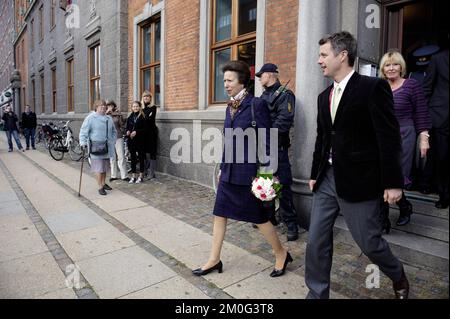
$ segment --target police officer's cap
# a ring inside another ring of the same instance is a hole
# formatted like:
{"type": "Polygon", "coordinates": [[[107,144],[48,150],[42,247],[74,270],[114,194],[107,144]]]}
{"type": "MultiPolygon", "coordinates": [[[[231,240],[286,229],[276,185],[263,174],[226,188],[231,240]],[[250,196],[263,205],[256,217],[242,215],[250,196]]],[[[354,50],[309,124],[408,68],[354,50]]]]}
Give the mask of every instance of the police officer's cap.
{"type": "Polygon", "coordinates": [[[430,61],[430,56],[438,52],[440,48],[436,45],[428,45],[419,48],[413,52],[413,56],[417,58],[417,60],[416,65],[420,66],[427,65],[430,61]]]}
{"type": "Polygon", "coordinates": [[[256,77],[260,77],[264,72],[278,73],[278,69],[277,65],[270,63],[266,63],[261,67],[260,71],[255,74],[256,77]]]}

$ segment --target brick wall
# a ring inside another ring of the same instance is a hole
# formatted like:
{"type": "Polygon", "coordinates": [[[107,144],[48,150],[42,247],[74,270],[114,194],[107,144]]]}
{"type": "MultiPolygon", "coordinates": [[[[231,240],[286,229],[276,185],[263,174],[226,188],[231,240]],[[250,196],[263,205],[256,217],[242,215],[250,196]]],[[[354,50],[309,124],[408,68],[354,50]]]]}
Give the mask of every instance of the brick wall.
{"type": "MultiPolygon", "coordinates": [[[[198,104],[199,22],[199,15],[200,1],[169,0],[165,2],[165,32],[163,36],[165,40],[165,88],[165,110],[183,110],[196,109],[198,104]]],[[[283,84],[290,79],[289,87],[294,90],[295,84],[298,10],[298,0],[268,0],[266,6],[265,62],[275,62],[279,67],[283,84]]],[[[133,96],[133,88],[138,83],[133,83],[133,48],[134,44],[133,33],[133,18],[141,13],[147,0],[131,0],[129,4],[129,45],[128,49],[129,57],[128,63],[129,81],[128,95],[130,103],[133,96]]]]}
{"type": "Polygon", "coordinates": [[[166,43],[165,88],[165,110],[172,110],[193,109],[197,107],[198,101],[198,77],[199,49],[199,34],[200,0],[187,1],[183,0],[172,0],[166,2],[166,32],[165,39],[166,43]]]}
{"type": "Polygon", "coordinates": [[[270,62],[278,65],[280,73],[280,80],[284,85],[290,78],[289,88],[295,92],[296,63],[297,47],[298,6],[298,0],[268,0],[266,4],[266,23],[265,46],[265,57],[264,62],[270,62]]]}
{"type": "Polygon", "coordinates": [[[133,55],[134,39],[134,34],[133,36],[134,28],[134,20],[135,16],[141,14],[145,5],[149,1],[145,0],[129,0],[128,3],[128,85],[128,110],[130,107],[130,105],[133,99],[133,94],[134,86],[139,84],[134,82],[133,73],[133,62],[134,53],[133,55]]]}

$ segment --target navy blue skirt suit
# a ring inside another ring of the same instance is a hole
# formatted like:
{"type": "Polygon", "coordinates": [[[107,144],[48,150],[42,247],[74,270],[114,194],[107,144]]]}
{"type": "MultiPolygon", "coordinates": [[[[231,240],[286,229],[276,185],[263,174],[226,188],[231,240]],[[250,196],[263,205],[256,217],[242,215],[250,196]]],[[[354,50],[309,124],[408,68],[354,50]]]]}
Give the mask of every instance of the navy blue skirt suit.
{"type": "MultiPolygon", "coordinates": [[[[227,148],[225,146],[220,168],[221,172],[213,214],[217,216],[258,224],[266,223],[271,216],[273,208],[268,208],[263,203],[255,197],[251,191],[251,185],[257,173],[257,165],[253,157],[248,155],[248,138],[244,144],[243,157],[243,162],[237,163],[236,156],[236,138],[230,135],[225,134],[225,145],[230,145],[233,151],[232,161],[229,160],[225,161],[227,148]]],[[[270,136],[269,131],[271,127],[271,120],[269,110],[265,101],[248,94],[244,99],[232,119],[230,112],[230,107],[227,107],[224,125],[224,130],[241,128],[244,132],[248,128],[252,129],[252,116],[251,105],[253,99],[254,101],[254,114],[257,127],[266,129],[266,153],[268,156],[270,147],[269,140],[270,136]]]]}

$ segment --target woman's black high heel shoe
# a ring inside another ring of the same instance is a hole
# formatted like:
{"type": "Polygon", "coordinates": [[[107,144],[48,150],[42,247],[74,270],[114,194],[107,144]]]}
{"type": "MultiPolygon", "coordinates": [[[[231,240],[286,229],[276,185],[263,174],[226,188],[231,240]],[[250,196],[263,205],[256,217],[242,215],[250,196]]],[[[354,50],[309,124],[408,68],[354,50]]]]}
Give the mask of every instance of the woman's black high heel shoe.
{"type": "Polygon", "coordinates": [[[218,270],[218,273],[222,273],[223,269],[223,265],[221,260],[217,264],[209,268],[204,270],[200,268],[193,270],[192,271],[193,274],[197,276],[202,276],[207,274],[215,270],[218,270]]]}
{"type": "Polygon", "coordinates": [[[290,254],[291,253],[287,252],[286,258],[282,269],[280,270],[275,269],[271,272],[270,277],[278,277],[283,275],[284,274],[288,263],[293,261],[293,259],[290,254]]]}
{"type": "Polygon", "coordinates": [[[411,203],[405,198],[404,194],[401,199],[397,204],[398,204],[400,210],[400,214],[398,219],[396,223],[397,226],[403,226],[409,223],[413,212],[413,208],[411,203]]]}

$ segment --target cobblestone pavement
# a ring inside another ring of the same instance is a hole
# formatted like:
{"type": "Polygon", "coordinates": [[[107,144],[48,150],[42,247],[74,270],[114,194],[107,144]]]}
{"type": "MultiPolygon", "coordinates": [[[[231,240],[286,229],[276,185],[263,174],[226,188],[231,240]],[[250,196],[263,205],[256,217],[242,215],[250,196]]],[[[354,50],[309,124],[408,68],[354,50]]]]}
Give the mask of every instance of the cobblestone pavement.
{"type": "MultiPolygon", "coordinates": [[[[215,195],[212,189],[189,181],[165,174],[157,173],[157,178],[140,184],[129,184],[120,180],[109,183],[109,185],[141,200],[171,216],[202,230],[207,233],[212,234],[212,211],[214,204],[215,195]]],[[[380,288],[370,289],[365,288],[366,278],[369,274],[365,272],[367,265],[371,264],[367,257],[361,254],[360,250],[351,245],[335,240],[334,247],[334,255],[331,276],[332,281],[331,288],[336,292],[351,299],[362,298],[378,298],[389,299],[393,297],[392,282],[381,272],[380,288]]],[[[445,298],[449,297],[448,285],[449,275],[435,269],[406,265],[404,267],[411,285],[410,298],[428,299],[445,298]]],[[[248,223],[229,220],[225,240],[269,261],[274,262],[270,245],[266,243],[262,235],[248,223]]],[[[304,275],[304,267],[307,232],[302,230],[298,240],[293,242],[287,242],[284,227],[278,225],[277,230],[282,240],[293,256],[294,260],[289,269],[297,274],[304,275]]],[[[63,161],[74,167],[80,167],[80,163],[70,161],[67,156],[63,161]]],[[[199,261],[199,265],[204,261],[199,261]]]]}

